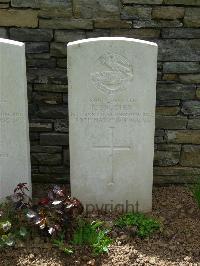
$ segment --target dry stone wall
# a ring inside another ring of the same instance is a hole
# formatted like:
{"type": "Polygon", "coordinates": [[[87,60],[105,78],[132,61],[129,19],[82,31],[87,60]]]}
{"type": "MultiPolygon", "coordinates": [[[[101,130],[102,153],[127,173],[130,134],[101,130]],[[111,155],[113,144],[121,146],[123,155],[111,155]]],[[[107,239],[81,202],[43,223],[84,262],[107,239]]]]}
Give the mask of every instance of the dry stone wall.
{"type": "Polygon", "coordinates": [[[200,0],[72,0],[0,0],[0,37],[22,41],[26,43],[30,129],[32,168],[32,178],[34,182],[69,182],[69,165],[67,104],[66,44],[70,41],[87,38],[105,36],[121,36],[155,41],[159,45],[157,88],[156,126],[155,141],[154,180],[158,184],[191,182],[200,176],[200,27],[200,0]]]}

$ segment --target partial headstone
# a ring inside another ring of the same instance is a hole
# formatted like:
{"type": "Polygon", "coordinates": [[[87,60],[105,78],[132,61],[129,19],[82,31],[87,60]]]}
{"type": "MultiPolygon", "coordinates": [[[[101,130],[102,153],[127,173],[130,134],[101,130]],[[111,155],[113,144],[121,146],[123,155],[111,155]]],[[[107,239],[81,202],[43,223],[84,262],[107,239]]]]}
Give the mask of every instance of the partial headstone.
{"type": "Polygon", "coordinates": [[[119,211],[141,211],[146,212],[151,210],[152,204],[153,165],[154,145],[155,112],[156,96],[157,52],[157,44],[135,39],[114,37],[116,38],[96,38],[72,42],[68,44],[68,79],[69,85],[68,89],[70,154],[70,167],[71,189],[72,195],[81,200],[88,211],[95,209],[119,211]]]}
{"type": "Polygon", "coordinates": [[[26,182],[30,190],[30,196],[31,194],[31,185],[30,162],[30,147],[29,140],[28,119],[27,96],[26,70],[25,57],[25,47],[23,43],[0,38],[0,199],[2,199],[13,194],[14,189],[18,183],[26,182]]]}

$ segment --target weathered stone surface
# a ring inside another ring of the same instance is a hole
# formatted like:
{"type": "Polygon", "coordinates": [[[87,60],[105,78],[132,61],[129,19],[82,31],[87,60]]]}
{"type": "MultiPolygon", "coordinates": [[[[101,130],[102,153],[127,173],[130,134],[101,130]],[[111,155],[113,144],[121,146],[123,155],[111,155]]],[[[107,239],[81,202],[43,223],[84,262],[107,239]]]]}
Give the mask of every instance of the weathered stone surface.
{"type": "Polygon", "coordinates": [[[9,8],[9,3],[5,3],[4,5],[4,3],[0,3],[0,7],[1,9],[5,8],[9,8]]]}
{"type": "Polygon", "coordinates": [[[67,119],[57,120],[59,119],[57,119],[54,124],[54,130],[57,132],[67,133],[69,130],[69,128],[68,123],[69,123],[67,119]]]}
{"type": "Polygon", "coordinates": [[[179,160],[180,152],[163,151],[155,151],[154,158],[154,165],[157,166],[171,166],[175,165],[179,163],[179,160]]]}
{"type": "Polygon", "coordinates": [[[67,85],[62,85],[46,84],[35,84],[34,86],[34,90],[36,91],[40,91],[55,92],[67,92],[67,87],[68,89],[67,85]]]}
{"type": "Polygon", "coordinates": [[[17,184],[25,182],[28,186],[30,191],[29,194],[31,197],[31,186],[30,149],[28,123],[28,115],[27,111],[28,107],[27,100],[26,64],[25,59],[25,47],[23,43],[18,42],[5,39],[0,39],[0,200],[5,199],[5,197],[13,195],[13,190],[17,185],[17,184]]]}
{"type": "Polygon", "coordinates": [[[183,25],[183,23],[178,20],[142,20],[144,21],[140,20],[134,20],[133,23],[133,27],[136,28],[160,28],[167,27],[165,28],[172,27],[182,27],[183,25]]]}
{"type": "Polygon", "coordinates": [[[65,68],[66,70],[67,58],[57,58],[56,62],[57,60],[57,67],[61,68],[65,68]]]}
{"type": "Polygon", "coordinates": [[[198,87],[196,91],[196,95],[199,100],[200,98],[200,87],[198,87]]]}
{"type": "Polygon", "coordinates": [[[7,26],[26,27],[35,28],[38,26],[37,11],[31,10],[21,10],[13,9],[5,10],[1,9],[0,12],[0,26],[7,26]]]}
{"type": "Polygon", "coordinates": [[[200,0],[188,0],[190,1],[186,0],[164,0],[164,4],[169,4],[180,5],[184,5],[188,6],[186,5],[196,6],[200,6],[200,0]]]}
{"type": "Polygon", "coordinates": [[[78,40],[86,38],[86,35],[84,31],[79,31],[63,30],[55,30],[55,33],[54,38],[55,42],[63,42],[67,43],[69,42],[78,40]]]}
{"type": "Polygon", "coordinates": [[[49,43],[47,42],[27,42],[25,48],[26,46],[26,53],[30,53],[28,54],[35,53],[48,53],[49,51],[49,43]]]}
{"type": "Polygon", "coordinates": [[[185,12],[184,21],[184,26],[189,27],[199,28],[200,26],[200,8],[186,8],[185,12]]]}
{"type": "Polygon", "coordinates": [[[11,0],[11,6],[16,7],[23,7],[40,8],[47,8],[45,7],[54,8],[66,8],[66,9],[71,7],[71,1],[65,0],[31,0],[11,0]]]}
{"type": "Polygon", "coordinates": [[[181,176],[183,175],[177,176],[159,176],[155,175],[154,178],[154,185],[158,185],[159,183],[159,186],[163,184],[163,185],[176,184],[180,185],[191,184],[197,183],[198,179],[199,181],[199,176],[190,176],[192,175],[186,176],[181,176]]]}
{"type": "Polygon", "coordinates": [[[163,73],[196,73],[200,72],[200,64],[196,62],[165,62],[163,65],[163,73]]]}
{"type": "Polygon", "coordinates": [[[49,183],[64,184],[69,183],[69,173],[61,174],[56,174],[55,176],[55,173],[50,174],[49,172],[49,174],[39,173],[40,174],[36,173],[33,173],[32,176],[32,182],[35,183],[40,183],[44,184],[45,183],[49,183]]]}
{"type": "Polygon", "coordinates": [[[185,129],[187,124],[187,117],[179,116],[169,116],[157,115],[156,118],[156,128],[165,129],[185,129]]]}
{"type": "Polygon", "coordinates": [[[180,107],[175,106],[173,107],[157,107],[156,110],[156,114],[160,115],[164,115],[168,116],[173,115],[177,115],[179,113],[180,109],[180,107]]]}
{"type": "Polygon", "coordinates": [[[179,78],[182,83],[200,83],[200,74],[186,74],[182,75],[179,75],[179,78]]]}
{"type": "Polygon", "coordinates": [[[184,16],[184,8],[182,7],[166,6],[161,6],[159,7],[154,7],[152,11],[152,18],[155,19],[176,19],[183,18],[184,16]]]}
{"type": "Polygon", "coordinates": [[[161,144],[157,144],[157,150],[164,151],[178,152],[181,151],[181,145],[179,144],[167,144],[163,143],[161,144]]]}
{"type": "Polygon", "coordinates": [[[62,160],[61,154],[56,154],[40,153],[31,153],[31,160],[32,164],[49,165],[57,165],[61,164],[62,160]]]}
{"type": "Polygon", "coordinates": [[[40,18],[39,23],[40,28],[61,29],[93,29],[93,24],[92,20],[86,20],[76,19],[72,20],[62,19],[41,19],[40,18]]]}
{"type": "Polygon", "coordinates": [[[86,37],[89,38],[104,37],[110,37],[110,31],[112,30],[108,29],[95,29],[91,31],[86,31],[86,37]]]}
{"type": "Polygon", "coordinates": [[[49,153],[47,154],[61,153],[62,151],[62,147],[60,146],[46,146],[36,145],[32,145],[31,148],[31,152],[36,153],[49,153]]]}
{"type": "Polygon", "coordinates": [[[108,0],[110,1],[104,0],[99,1],[95,0],[73,0],[73,12],[75,17],[78,18],[84,18],[107,17],[111,18],[115,17],[119,17],[119,1],[117,0],[108,0]]]}
{"type": "Polygon", "coordinates": [[[35,29],[17,28],[11,28],[10,31],[10,38],[21,41],[32,41],[36,42],[51,41],[53,37],[53,31],[49,29],[35,29]]]}
{"type": "Polygon", "coordinates": [[[8,3],[12,0],[1,0],[1,3],[8,3]]]}
{"type": "Polygon", "coordinates": [[[26,63],[27,61],[27,65],[28,67],[39,68],[56,68],[56,59],[54,58],[47,59],[43,59],[27,58],[26,63]]]}
{"type": "Polygon", "coordinates": [[[132,22],[130,21],[121,20],[105,19],[96,19],[94,22],[94,27],[97,28],[123,28],[121,29],[126,28],[131,28],[132,26],[132,22]]]}
{"type": "Polygon", "coordinates": [[[65,105],[55,105],[57,106],[51,105],[40,105],[39,107],[38,116],[42,118],[62,118],[66,116],[67,114],[67,106],[65,105]]]}
{"type": "Polygon", "coordinates": [[[150,29],[112,29],[111,32],[111,36],[127,37],[132,38],[158,38],[160,35],[160,30],[158,29],[152,29],[148,28],[150,29]]]}
{"type": "Polygon", "coordinates": [[[40,144],[43,145],[50,145],[48,146],[54,145],[52,146],[57,145],[68,145],[69,143],[68,138],[68,134],[62,133],[41,133],[40,136],[40,144]]]}
{"type": "Polygon", "coordinates": [[[138,20],[147,19],[151,19],[151,12],[152,8],[148,7],[136,6],[124,6],[121,11],[121,18],[124,19],[140,19],[138,20]]]}
{"type": "MultiPolygon", "coordinates": [[[[183,167],[177,166],[173,166],[175,167],[154,167],[154,175],[161,175],[166,176],[164,175],[173,176],[181,176],[181,175],[185,176],[189,176],[189,175],[193,176],[200,175],[200,168],[183,167]]],[[[184,148],[186,145],[182,147],[184,148]]]]}
{"type": "Polygon", "coordinates": [[[50,7],[52,8],[46,7],[41,8],[43,9],[38,10],[38,17],[41,18],[64,18],[71,19],[72,17],[72,8],[70,5],[68,8],[56,7],[57,8],[50,7]]]}
{"type": "Polygon", "coordinates": [[[162,79],[162,80],[169,81],[178,81],[178,75],[176,74],[163,74],[162,79]]]}
{"type": "Polygon", "coordinates": [[[200,115],[200,101],[187,101],[183,102],[183,103],[181,111],[186,115],[193,115],[195,116],[200,115]]]}
{"type": "Polygon", "coordinates": [[[44,123],[36,122],[33,122],[29,123],[29,128],[31,132],[41,132],[39,131],[43,132],[47,132],[52,131],[52,123],[44,123]]]}
{"type": "Polygon", "coordinates": [[[182,99],[180,100],[194,99],[195,97],[195,90],[196,90],[194,85],[189,85],[170,83],[158,83],[157,86],[157,100],[169,100],[182,99]]]}
{"type": "Polygon", "coordinates": [[[29,68],[28,71],[28,82],[33,83],[42,83],[46,84],[48,83],[63,84],[67,84],[67,77],[66,70],[62,69],[54,68],[56,69],[38,68],[29,68]]]}
{"type": "Polygon", "coordinates": [[[167,138],[168,142],[173,143],[191,144],[200,144],[200,130],[182,130],[170,131],[171,130],[167,131],[167,138]]]}
{"type": "Polygon", "coordinates": [[[178,38],[189,39],[200,38],[200,29],[194,28],[163,28],[162,31],[162,38],[178,38]]]}
{"type": "Polygon", "coordinates": [[[8,35],[7,32],[6,28],[0,28],[0,38],[7,38],[8,35]]]}
{"type": "Polygon", "coordinates": [[[63,151],[63,155],[64,165],[68,165],[69,167],[70,156],[69,149],[64,149],[63,151]]]}
{"type": "Polygon", "coordinates": [[[68,167],[62,166],[40,166],[39,169],[40,173],[51,173],[62,174],[66,174],[68,173],[69,175],[69,169],[66,168],[68,167]]]}
{"type": "Polygon", "coordinates": [[[125,4],[148,4],[152,5],[156,4],[160,5],[158,4],[162,4],[163,0],[122,0],[122,3],[125,4]]]}
{"type": "Polygon", "coordinates": [[[59,57],[66,57],[67,53],[67,48],[65,43],[59,43],[53,42],[52,44],[51,42],[50,48],[50,52],[52,56],[59,57]]]}
{"type": "Polygon", "coordinates": [[[120,201],[123,205],[127,199],[131,203],[138,201],[141,211],[148,211],[151,207],[151,179],[150,174],[152,170],[155,102],[155,85],[157,68],[156,63],[157,49],[156,44],[133,39],[107,37],[68,43],[69,110],[70,162],[72,195],[79,198],[84,205],[89,203],[101,205],[111,201],[116,204],[120,201]],[[145,169],[143,163],[144,155],[146,163],[145,169]],[[145,93],[140,88],[148,88],[145,93]],[[77,73],[81,73],[78,80],[77,73]],[[142,190],[146,193],[137,193],[142,190]],[[130,99],[135,99],[132,103],[130,99]],[[82,182],[82,187],[78,186],[82,182]]]}
{"type": "Polygon", "coordinates": [[[35,91],[32,96],[32,98],[34,102],[34,103],[38,103],[41,104],[41,103],[53,105],[55,104],[59,104],[62,103],[62,94],[60,93],[55,93],[39,92],[35,93],[35,91]]]}
{"type": "Polygon", "coordinates": [[[195,118],[197,119],[189,119],[188,122],[187,128],[190,129],[200,129],[200,118],[195,118]]]}
{"type": "Polygon", "coordinates": [[[188,40],[183,40],[177,39],[179,40],[173,39],[162,39],[164,40],[159,40],[155,42],[159,45],[159,50],[158,57],[160,61],[199,61],[200,59],[200,42],[198,39],[188,40]]]}
{"type": "Polygon", "coordinates": [[[159,106],[166,107],[179,106],[180,104],[180,100],[159,100],[157,99],[156,105],[159,106]]]}
{"type": "Polygon", "coordinates": [[[200,163],[200,145],[184,145],[182,149],[182,151],[180,160],[180,164],[184,166],[197,167],[199,167],[200,163]]]}

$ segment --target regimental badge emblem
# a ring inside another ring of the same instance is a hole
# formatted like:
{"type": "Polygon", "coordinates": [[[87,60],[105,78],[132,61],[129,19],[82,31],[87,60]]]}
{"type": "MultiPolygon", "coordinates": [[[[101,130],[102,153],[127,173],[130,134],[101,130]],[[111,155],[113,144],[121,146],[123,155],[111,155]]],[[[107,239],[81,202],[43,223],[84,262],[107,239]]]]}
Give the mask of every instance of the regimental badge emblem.
{"type": "Polygon", "coordinates": [[[127,87],[127,82],[131,81],[133,78],[133,68],[131,64],[129,62],[124,56],[114,53],[110,53],[108,52],[101,56],[97,59],[97,64],[99,68],[99,71],[91,73],[91,77],[92,81],[95,85],[96,89],[109,96],[110,96],[123,92],[127,87]]]}

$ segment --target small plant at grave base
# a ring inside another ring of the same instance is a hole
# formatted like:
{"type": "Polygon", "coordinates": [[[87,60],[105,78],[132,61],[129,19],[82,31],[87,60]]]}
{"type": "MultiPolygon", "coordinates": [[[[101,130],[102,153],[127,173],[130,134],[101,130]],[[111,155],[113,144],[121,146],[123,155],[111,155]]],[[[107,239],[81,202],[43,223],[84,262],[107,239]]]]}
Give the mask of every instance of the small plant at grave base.
{"type": "Polygon", "coordinates": [[[161,229],[161,225],[158,221],[153,218],[150,218],[145,215],[141,213],[126,213],[119,217],[115,223],[115,225],[121,227],[121,228],[132,227],[136,227],[136,232],[135,232],[139,237],[143,238],[147,237],[151,235],[155,232],[161,229]]]}
{"type": "Polygon", "coordinates": [[[107,235],[110,231],[110,230],[106,228],[104,228],[103,223],[104,222],[98,221],[89,222],[85,220],[79,220],[78,227],[73,236],[73,241],[72,239],[73,244],[78,245],[87,245],[91,246],[93,251],[95,255],[98,255],[102,253],[108,253],[108,249],[110,244],[112,243],[112,239],[107,235]]]}
{"type": "Polygon", "coordinates": [[[191,191],[193,195],[193,196],[197,203],[199,208],[200,208],[200,181],[197,182],[197,183],[191,186],[191,191]]]}
{"type": "Polygon", "coordinates": [[[48,236],[55,236],[65,231],[73,226],[73,220],[79,215],[83,212],[83,207],[81,203],[76,198],[72,198],[67,195],[65,190],[58,186],[56,186],[51,190],[50,190],[47,197],[40,200],[37,205],[32,206],[27,213],[27,217],[28,217],[32,225],[34,225],[41,229],[44,234],[48,236]]]}
{"type": "Polygon", "coordinates": [[[8,198],[4,202],[0,204],[0,247],[13,246],[18,238],[21,240],[27,237],[28,235],[28,231],[26,227],[25,215],[24,212],[30,205],[30,199],[27,195],[26,192],[28,189],[26,185],[26,183],[22,183],[18,184],[14,191],[14,195],[10,197],[6,197],[8,198]]]}
{"type": "Polygon", "coordinates": [[[58,247],[58,249],[66,254],[71,255],[69,254],[73,254],[73,249],[66,244],[65,241],[65,234],[63,231],[60,235],[59,234],[55,240],[54,238],[52,242],[54,246],[58,247]]]}

